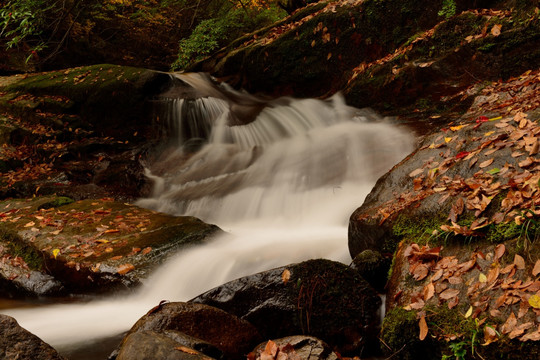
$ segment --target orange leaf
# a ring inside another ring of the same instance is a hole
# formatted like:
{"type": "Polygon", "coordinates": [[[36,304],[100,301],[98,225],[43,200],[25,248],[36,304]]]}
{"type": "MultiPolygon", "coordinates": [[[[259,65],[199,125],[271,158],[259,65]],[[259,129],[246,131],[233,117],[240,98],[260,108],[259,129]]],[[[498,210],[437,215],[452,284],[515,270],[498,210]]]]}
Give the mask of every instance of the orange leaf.
{"type": "Polygon", "coordinates": [[[117,273],[121,275],[123,275],[135,269],[134,265],[133,265],[129,263],[128,263],[120,265],[117,269],[117,273]]]}
{"type": "Polygon", "coordinates": [[[287,284],[290,279],[291,274],[289,270],[287,269],[285,269],[282,274],[282,280],[284,284],[287,284]]]}
{"type": "Polygon", "coordinates": [[[424,301],[427,301],[434,296],[435,290],[434,286],[432,282],[429,282],[424,288],[423,293],[424,297],[424,301]]]}
{"type": "Polygon", "coordinates": [[[502,26],[501,24],[497,24],[493,26],[491,30],[491,34],[496,37],[500,35],[501,33],[502,26]]]}
{"type": "Polygon", "coordinates": [[[194,355],[198,355],[199,353],[197,351],[184,346],[178,346],[174,348],[176,349],[175,350],[183,351],[182,352],[194,355]]]}
{"type": "Polygon", "coordinates": [[[152,248],[151,247],[147,247],[143,249],[141,253],[141,254],[145,255],[151,252],[152,248]]]}
{"type": "Polygon", "coordinates": [[[420,340],[424,340],[428,333],[428,327],[424,315],[422,315],[419,322],[420,331],[419,338],[420,340]]]}

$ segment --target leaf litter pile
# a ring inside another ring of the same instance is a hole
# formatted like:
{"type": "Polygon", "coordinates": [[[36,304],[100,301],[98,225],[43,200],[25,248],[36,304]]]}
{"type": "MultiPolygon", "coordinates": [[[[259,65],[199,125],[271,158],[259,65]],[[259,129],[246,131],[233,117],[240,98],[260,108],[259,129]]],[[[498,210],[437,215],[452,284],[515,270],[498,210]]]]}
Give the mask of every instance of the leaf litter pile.
{"type": "MultiPolygon", "coordinates": [[[[435,205],[448,210],[446,222],[431,234],[431,238],[444,234],[451,234],[466,239],[483,239],[486,228],[506,224],[522,228],[520,236],[524,236],[528,226],[536,223],[540,212],[540,169],[538,156],[540,127],[535,112],[540,106],[540,71],[528,71],[522,75],[505,82],[496,82],[483,89],[482,94],[464,117],[468,121],[452,126],[429,138],[418,151],[426,154],[422,167],[410,171],[411,190],[398,195],[399,199],[383,204],[376,213],[381,224],[390,218],[394,220],[399,212],[429,197],[436,199],[435,205]]],[[[402,249],[402,255],[406,260],[409,275],[416,281],[410,289],[402,290],[394,295],[394,300],[400,302],[406,310],[417,310],[420,340],[430,335],[450,341],[463,337],[464,333],[446,333],[437,326],[429,325],[431,306],[444,306],[460,312],[465,319],[474,319],[477,328],[483,332],[484,346],[497,341],[503,337],[524,341],[540,341],[540,260],[525,249],[525,256],[515,253],[516,248],[508,251],[504,244],[480,245],[466,255],[462,252],[445,256],[441,252],[443,248],[412,243],[402,249]]],[[[532,243],[538,240],[535,232],[532,243]]]]}
{"type": "MultiPolygon", "coordinates": [[[[71,206],[59,208],[39,208],[39,203],[46,204],[47,197],[33,201],[5,201],[0,210],[0,226],[16,229],[26,244],[33,244],[41,253],[64,263],[66,267],[79,271],[83,268],[90,269],[93,273],[99,272],[102,262],[115,267],[107,270],[123,275],[135,269],[135,266],[131,263],[135,256],[145,256],[153,251],[151,247],[141,248],[133,245],[149,228],[153,228],[151,218],[155,213],[132,206],[115,203],[112,199],[86,200],[75,203],[71,206]]],[[[28,264],[19,256],[14,256],[8,252],[6,246],[0,245],[0,268],[17,267],[28,270],[28,264]]],[[[6,277],[12,280],[17,276],[16,272],[6,277]]]]}

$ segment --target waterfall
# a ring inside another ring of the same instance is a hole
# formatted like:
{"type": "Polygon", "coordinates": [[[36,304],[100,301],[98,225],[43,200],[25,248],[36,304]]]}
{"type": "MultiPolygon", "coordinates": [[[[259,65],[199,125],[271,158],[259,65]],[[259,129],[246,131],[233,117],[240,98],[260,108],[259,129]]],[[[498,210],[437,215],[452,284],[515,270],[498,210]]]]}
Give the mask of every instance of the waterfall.
{"type": "Polygon", "coordinates": [[[148,177],[154,181],[153,195],[136,202],[140,206],[177,215],[192,215],[219,226],[231,234],[205,245],[184,251],[172,258],[149,278],[138,292],[132,295],[93,301],[85,304],[63,304],[30,309],[13,309],[3,312],[15,317],[21,325],[56,347],[66,349],[76,343],[114,335],[126,330],[142,315],[161,300],[185,301],[204,291],[234,278],[294,262],[323,257],[348,263],[350,259],[347,248],[347,226],[349,215],[359,206],[378,178],[412,150],[413,138],[410,133],[385,121],[369,110],[359,110],[346,105],[340,94],[326,100],[284,98],[275,100],[262,99],[213,84],[194,74],[181,79],[208,95],[197,99],[169,99],[164,101],[169,113],[166,122],[170,139],[146,165],[148,177]]]}

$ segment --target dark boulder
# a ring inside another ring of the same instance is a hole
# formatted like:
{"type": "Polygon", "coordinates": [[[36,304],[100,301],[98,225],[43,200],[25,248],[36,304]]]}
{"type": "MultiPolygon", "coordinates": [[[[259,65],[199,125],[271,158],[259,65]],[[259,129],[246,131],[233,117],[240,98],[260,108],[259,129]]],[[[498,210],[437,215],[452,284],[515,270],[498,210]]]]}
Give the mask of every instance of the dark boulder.
{"type": "MultiPolygon", "coordinates": [[[[151,331],[168,337],[167,342],[173,342],[181,345],[186,344],[213,356],[218,356],[219,352],[215,348],[219,349],[227,359],[242,359],[261,339],[258,331],[248,322],[217,308],[201,304],[176,302],[163,304],[151,310],[136,323],[128,333],[120,346],[119,355],[132,352],[128,348],[137,342],[131,337],[137,333],[151,331]],[[198,342],[192,340],[192,345],[180,339],[176,332],[184,333],[191,337],[203,340],[198,342]]],[[[165,341],[161,337],[156,340],[152,340],[148,333],[144,336],[138,334],[136,338],[148,337],[150,344],[154,341],[158,343],[165,341]]]]}
{"type": "Polygon", "coordinates": [[[382,255],[382,254],[376,251],[369,250],[365,250],[354,258],[351,267],[359,272],[362,277],[375,289],[380,292],[383,292],[386,284],[388,271],[391,264],[391,259],[382,255]]]}
{"type": "Polygon", "coordinates": [[[16,320],[8,316],[0,314],[0,358],[6,360],[66,360],[61,356],[49,345],[45,343],[39,338],[26,330],[19,325],[16,320]]]}
{"type": "Polygon", "coordinates": [[[125,338],[123,345],[116,358],[118,360],[152,360],[156,359],[165,360],[210,360],[213,359],[191,348],[184,346],[167,336],[153,331],[142,331],[132,333],[125,338]]]}
{"type": "Polygon", "coordinates": [[[323,340],[342,354],[354,353],[377,343],[376,339],[378,324],[378,312],[381,301],[377,294],[358,273],[343,264],[327,260],[312,260],[274,269],[238,279],[211,290],[195,298],[192,302],[208,304],[222,309],[252,323],[266,339],[301,334],[314,336],[323,340]]]}

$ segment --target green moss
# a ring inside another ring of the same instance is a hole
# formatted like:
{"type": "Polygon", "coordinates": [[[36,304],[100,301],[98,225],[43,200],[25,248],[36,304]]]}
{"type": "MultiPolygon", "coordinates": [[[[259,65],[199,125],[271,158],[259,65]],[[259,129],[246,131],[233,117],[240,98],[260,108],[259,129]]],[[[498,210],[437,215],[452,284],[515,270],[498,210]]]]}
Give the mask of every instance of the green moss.
{"type": "Polygon", "coordinates": [[[38,209],[46,209],[55,208],[70,204],[74,202],[74,200],[68,197],[66,197],[60,196],[49,202],[43,204],[38,207],[38,209]]]}
{"type": "Polygon", "coordinates": [[[422,244],[426,243],[431,238],[434,231],[436,230],[440,230],[440,226],[445,223],[445,219],[441,218],[436,214],[430,216],[426,216],[419,220],[417,218],[413,219],[405,215],[400,215],[394,223],[392,230],[393,234],[398,237],[401,238],[413,240],[417,243],[422,244]]]}
{"type": "Polygon", "coordinates": [[[9,254],[14,257],[21,257],[26,263],[31,270],[39,271],[43,269],[44,263],[42,254],[37,250],[31,246],[25,244],[22,238],[15,231],[4,226],[0,226],[0,243],[4,243],[9,254]]]}

